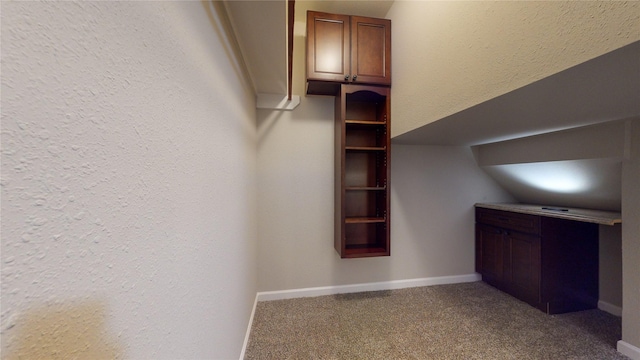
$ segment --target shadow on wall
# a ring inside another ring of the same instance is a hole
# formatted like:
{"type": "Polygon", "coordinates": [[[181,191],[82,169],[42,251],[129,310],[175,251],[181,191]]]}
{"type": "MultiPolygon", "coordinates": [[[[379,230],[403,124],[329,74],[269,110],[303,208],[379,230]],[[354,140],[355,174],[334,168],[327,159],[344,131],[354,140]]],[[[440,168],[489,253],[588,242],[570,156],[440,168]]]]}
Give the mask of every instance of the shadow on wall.
{"type": "Polygon", "coordinates": [[[227,58],[230,59],[235,73],[236,77],[242,79],[250,79],[249,73],[246,73],[246,68],[244,65],[236,60],[242,58],[241,52],[235,38],[234,32],[223,3],[219,1],[207,0],[201,0],[200,2],[212,26],[213,31],[215,32],[224,48],[227,58]]]}
{"type": "Polygon", "coordinates": [[[8,360],[21,359],[113,359],[123,358],[120,348],[108,333],[105,327],[105,305],[98,301],[86,301],[78,303],[55,304],[31,309],[18,316],[15,320],[9,320],[2,335],[3,358],[8,360]]]}

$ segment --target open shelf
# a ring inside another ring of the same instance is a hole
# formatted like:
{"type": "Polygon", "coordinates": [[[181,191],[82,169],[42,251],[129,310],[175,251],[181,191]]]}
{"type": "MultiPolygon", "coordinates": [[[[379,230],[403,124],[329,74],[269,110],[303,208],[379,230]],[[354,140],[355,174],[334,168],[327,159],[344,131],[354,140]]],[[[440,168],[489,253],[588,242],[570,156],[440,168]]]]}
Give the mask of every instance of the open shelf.
{"type": "Polygon", "coordinates": [[[385,247],[367,246],[348,246],[345,250],[343,258],[357,258],[366,257],[383,256],[387,256],[388,252],[385,247]]]}
{"type": "Polygon", "coordinates": [[[385,219],[387,210],[386,207],[386,192],[382,191],[350,191],[345,193],[345,201],[344,214],[346,219],[352,218],[373,219],[385,219]]]}
{"type": "Polygon", "coordinates": [[[348,217],[344,220],[346,224],[367,223],[374,223],[385,222],[385,218],[383,217],[348,217]]]}
{"type": "Polygon", "coordinates": [[[386,146],[376,147],[370,146],[372,147],[362,146],[345,146],[345,150],[350,151],[384,151],[386,150],[386,146]]]}
{"type": "Polygon", "coordinates": [[[345,227],[345,253],[346,257],[371,256],[383,256],[388,253],[387,229],[386,224],[383,219],[382,221],[374,222],[348,223],[345,227]]]}
{"type": "Polygon", "coordinates": [[[387,183],[387,177],[386,154],[382,152],[349,151],[345,153],[344,160],[345,167],[344,172],[344,187],[386,187],[387,183]]]}
{"type": "Polygon", "coordinates": [[[346,124],[345,139],[345,146],[347,150],[356,150],[360,149],[364,150],[371,149],[385,150],[387,146],[386,137],[386,127],[378,125],[364,125],[360,124],[346,124]]]}
{"type": "Polygon", "coordinates": [[[346,192],[347,191],[384,191],[386,190],[386,186],[353,186],[349,187],[345,187],[346,192]]]}
{"type": "Polygon", "coordinates": [[[340,94],[336,99],[336,228],[335,247],[341,257],[353,257],[386,256],[390,255],[389,240],[389,155],[390,138],[389,133],[389,89],[370,86],[343,85],[340,94]]]}
{"type": "Polygon", "coordinates": [[[366,120],[360,120],[348,119],[344,122],[348,125],[375,125],[379,126],[382,125],[382,126],[386,125],[386,121],[366,120]]]}

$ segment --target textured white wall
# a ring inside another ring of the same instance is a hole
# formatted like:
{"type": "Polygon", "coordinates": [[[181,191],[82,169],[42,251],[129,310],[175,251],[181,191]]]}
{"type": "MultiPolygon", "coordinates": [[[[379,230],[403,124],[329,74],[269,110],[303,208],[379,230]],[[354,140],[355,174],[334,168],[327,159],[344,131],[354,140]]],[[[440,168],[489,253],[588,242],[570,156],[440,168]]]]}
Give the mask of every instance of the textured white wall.
{"type": "Polygon", "coordinates": [[[393,145],[391,163],[391,256],[360,259],[340,259],[333,246],[333,176],[333,115],[332,98],[308,97],[302,99],[301,105],[291,112],[258,111],[258,119],[260,139],[258,156],[259,200],[259,291],[267,291],[409,279],[474,273],[474,219],[473,206],[474,202],[507,201],[514,200],[496,185],[476,164],[469,148],[455,147],[393,145]]]}
{"type": "Polygon", "coordinates": [[[396,136],[511,91],[640,39],[640,2],[569,1],[395,1],[386,17],[392,20],[393,84],[392,112],[397,120],[392,129],[392,136],[396,136]]]}
{"type": "MultiPolygon", "coordinates": [[[[623,291],[622,340],[640,349],[640,193],[638,185],[640,181],[640,117],[629,122],[627,142],[628,146],[628,156],[623,163],[622,176],[622,261],[623,291]]],[[[640,354],[636,353],[636,357],[640,354]]]]}
{"type": "Polygon", "coordinates": [[[614,226],[602,225],[599,226],[599,300],[618,307],[622,309],[623,305],[622,298],[622,236],[622,225],[618,224],[614,226]]]}
{"type": "Polygon", "coordinates": [[[2,358],[217,358],[238,358],[257,286],[256,262],[257,240],[255,99],[247,87],[216,15],[204,2],[2,2],[2,314],[2,358]]]}

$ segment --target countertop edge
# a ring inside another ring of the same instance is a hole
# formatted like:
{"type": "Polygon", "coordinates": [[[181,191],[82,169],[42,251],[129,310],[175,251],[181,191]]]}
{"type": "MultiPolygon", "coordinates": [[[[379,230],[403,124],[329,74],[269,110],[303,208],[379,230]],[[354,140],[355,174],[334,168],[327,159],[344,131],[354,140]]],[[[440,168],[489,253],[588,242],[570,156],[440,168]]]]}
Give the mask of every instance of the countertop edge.
{"type": "Polygon", "coordinates": [[[613,226],[613,225],[622,223],[621,213],[599,210],[572,208],[563,208],[569,211],[564,211],[546,210],[542,208],[546,205],[528,204],[504,203],[475,203],[475,207],[515,212],[520,213],[544,216],[564,219],[613,226]]]}

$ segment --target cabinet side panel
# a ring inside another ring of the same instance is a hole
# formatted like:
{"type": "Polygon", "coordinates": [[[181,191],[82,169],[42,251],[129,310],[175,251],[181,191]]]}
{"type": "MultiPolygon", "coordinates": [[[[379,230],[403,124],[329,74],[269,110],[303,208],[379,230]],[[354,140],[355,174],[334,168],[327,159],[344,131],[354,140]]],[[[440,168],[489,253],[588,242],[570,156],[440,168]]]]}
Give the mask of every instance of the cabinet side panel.
{"type": "MultiPolygon", "coordinates": [[[[391,96],[390,89],[387,89],[384,104],[383,106],[379,107],[378,119],[385,122],[385,126],[383,127],[386,150],[384,154],[384,169],[383,167],[384,177],[381,182],[385,187],[386,198],[385,219],[386,246],[387,256],[391,254],[390,248],[391,236],[390,226],[391,222],[390,216],[391,192],[390,179],[391,181],[391,142],[390,138],[391,120],[391,96]]],[[[390,85],[390,72],[388,79],[390,85]]],[[[389,32],[390,30],[390,22],[389,24],[389,32]]]]}
{"type": "Polygon", "coordinates": [[[544,261],[548,268],[544,270],[546,278],[550,279],[548,285],[544,287],[545,292],[543,300],[549,302],[549,311],[553,313],[589,309],[597,307],[599,291],[598,287],[599,267],[598,225],[562,219],[543,217],[542,222],[543,250],[542,254],[543,260],[552,259],[555,264],[544,261]]]}
{"type": "Polygon", "coordinates": [[[345,129],[343,117],[344,96],[341,92],[335,99],[334,148],[334,216],[335,221],[334,226],[334,246],[337,252],[342,256],[345,254],[344,241],[344,234],[345,230],[344,219],[344,204],[345,180],[344,176],[345,172],[344,141],[344,135],[345,129]]]}

